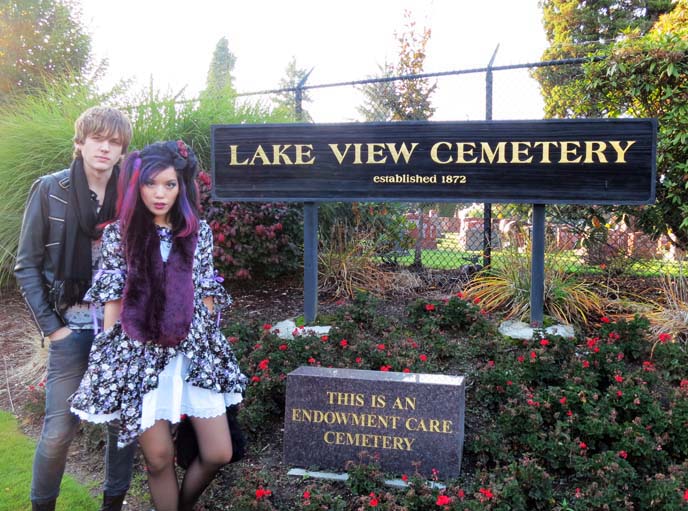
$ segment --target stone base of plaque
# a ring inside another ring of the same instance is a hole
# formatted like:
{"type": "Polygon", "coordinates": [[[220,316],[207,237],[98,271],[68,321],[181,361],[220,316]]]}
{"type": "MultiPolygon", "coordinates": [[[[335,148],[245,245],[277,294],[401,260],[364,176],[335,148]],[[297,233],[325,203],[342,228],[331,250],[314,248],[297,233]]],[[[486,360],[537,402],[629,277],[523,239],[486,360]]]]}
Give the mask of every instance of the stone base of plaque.
{"type": "MultiPolygon", "coordinates": [[[[344,482],[348,481],[349,476],[345,473],[339,473],[316,471],[310,471],[298,468],[293,468],[288,471],[287,475],[298,477],[306,477],[316,479],[344,482]]],[[[384,484],[389,487],[400,489],[408,488],[409,483],[401,479],[385,479],[384,484]]],[[[446,489],[446,486],[436,481],[426,481],[426,484],[429,488],[442,490],[446,489]]]]}

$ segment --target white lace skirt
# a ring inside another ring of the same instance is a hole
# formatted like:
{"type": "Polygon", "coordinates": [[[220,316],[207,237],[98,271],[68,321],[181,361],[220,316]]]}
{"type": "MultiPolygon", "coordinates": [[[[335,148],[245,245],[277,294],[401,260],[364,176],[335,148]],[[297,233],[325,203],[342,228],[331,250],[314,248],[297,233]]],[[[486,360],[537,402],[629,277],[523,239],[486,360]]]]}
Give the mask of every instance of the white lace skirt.
{"type": "MultiPolygon", "coordinates": [[[[158,378],[158,386],[143,396],[142,405],[141,432],[153,426],[156,420],[164,419],[174,424],[180,422],[182,415],[203,418],[215,417],[224,413],[227,406],[237,404],[243,400],[240,392],[223,394],[194,386],[186,382],[184,378],[191,361],[182,353],[178,353],[167,365],[160,374],[158,378]]],[[[70,410],[84,420],[95,423],[104,423],[119,419],[120,412],[105,414],[92,413],[72,408],[70,410]]]]}

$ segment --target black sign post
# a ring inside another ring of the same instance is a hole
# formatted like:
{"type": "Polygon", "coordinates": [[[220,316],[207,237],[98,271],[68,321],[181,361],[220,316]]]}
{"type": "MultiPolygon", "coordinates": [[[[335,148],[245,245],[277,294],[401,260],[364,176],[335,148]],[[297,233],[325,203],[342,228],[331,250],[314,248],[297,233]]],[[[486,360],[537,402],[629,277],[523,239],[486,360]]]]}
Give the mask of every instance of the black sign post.
{"type": "Polygon", "coordinates": [[[543,207],[537,215],[544,225],[544,205],[557,203],[580,204],[649,204],[655,201],[656,151],[657,120],[653,119],[577,119],[573,120],[440,122],[418,121],[383,123],[236,125],[212,125],[212,159],[213,199],[228,201],[292,201],[310,203],[326,201],[375,201],[529,203],[543,207]]]}

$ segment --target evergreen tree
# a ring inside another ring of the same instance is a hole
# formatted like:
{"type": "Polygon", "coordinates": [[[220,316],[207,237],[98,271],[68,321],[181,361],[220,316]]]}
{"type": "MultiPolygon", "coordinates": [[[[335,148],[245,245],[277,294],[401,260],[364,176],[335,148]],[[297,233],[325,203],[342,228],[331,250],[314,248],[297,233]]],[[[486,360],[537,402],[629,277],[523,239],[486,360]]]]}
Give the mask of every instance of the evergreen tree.
{"type": "MultiPolygon", "coordinates": [[[[363,85],[360,89],[364,97],[364,103],[356,108],[361,115],[366,122],[382,122],[391,121],[394,116],[394,106],[398,101],[396,89],[394,81],[377,81],[363,85]]],[[[378,78],[389,78],[395,76],[395,71],[393,66],[386,62],[378,66],[379,70],[378,78]]]]}
{"type": "MultiPolygon", "coordinates": [[[[367,120],[425,120],[430,118],[434,112],[430,99],[436,88],[436,84],[427,79],[405,79],[392,82],[375,82],[364,85],[360,88],[364,95],[365,103],[357,109],[367,120]]],[[[380,77],[403,76],[419,74],[423,73],[426,54],[426,47],[431,35],[431,31],[428,27],[418,33],[410,11],[406,10],[404,14],[406,20],[404,30],[400,33],[395,33],[399,47],[399,59],[395,67],[386,63],[380,67],[380,77]]]]}
{"type": "MultiPolygon", "coordinates": [[[[433,115],[435,110],[432,106],[430,98],[436,89],[437,85],[428,79],[407,79],[396,82],[396,88],[398,100],[394,105],[394,111],[393,120],[427,120],[433,115]]],[[[426,47],[431,35],[431,29],[425,27],[421,33],[416,32],[415,23],[412,19],[410,11],[406,10],[405,14],[406,24],[405,29],[401,34],[397,34],[397,40],[399,44],[399,61],[397,65],[397,74],[401,76],[420,74],[424,72],[424,66],[426,55],[426,47]]]]}
{"type": "Polygon", "coordinates": [[[232,73],[236,61],[236,57],[229,49],[228,41],[226,37],[222,37],[216,45],[207,75],[206,86],[206,92],[215,93],[230,91],[234,93],[232,73]]]}
{"type": "Polygon", "coordinates": [[[0,100],[12,93],[28,93],[42,89],[48,84],[68,76],[78,78],[86,72],[90,63],[91,39],[80,19],[80,14],[75,0],[1,0],[0,5],[0,100]]]}
{"type": "MultiPolygon", "coordinates": [[[[296,91],[291,90],[278,93],[273,99],[276,109],[300,122],[313,122],[311,115],[303,106],[306,103],[312,101],[307,89],[301,91],[301,109],[300,118],[297,118],[296,105],[296,91]]],[[[285,71],[285,76],[279,81],[279,89],[295,88],[306,78],[309,72],[302,68],[297,68],[296,58],[292,57],[285,71]]]]}

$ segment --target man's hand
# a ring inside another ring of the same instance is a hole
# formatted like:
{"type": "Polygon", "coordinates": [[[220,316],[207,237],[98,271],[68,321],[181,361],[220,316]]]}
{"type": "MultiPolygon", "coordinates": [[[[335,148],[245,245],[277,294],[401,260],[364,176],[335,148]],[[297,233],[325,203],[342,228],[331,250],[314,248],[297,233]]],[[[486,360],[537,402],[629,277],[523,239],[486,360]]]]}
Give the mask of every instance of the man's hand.
{"type": "Polygon", "coordinates": [[[59,329],[48,336],[48,338],[51,342],[56,341],[58,341],[65,338],[72,333],[71,329],[65,326],[59,329]]]}

